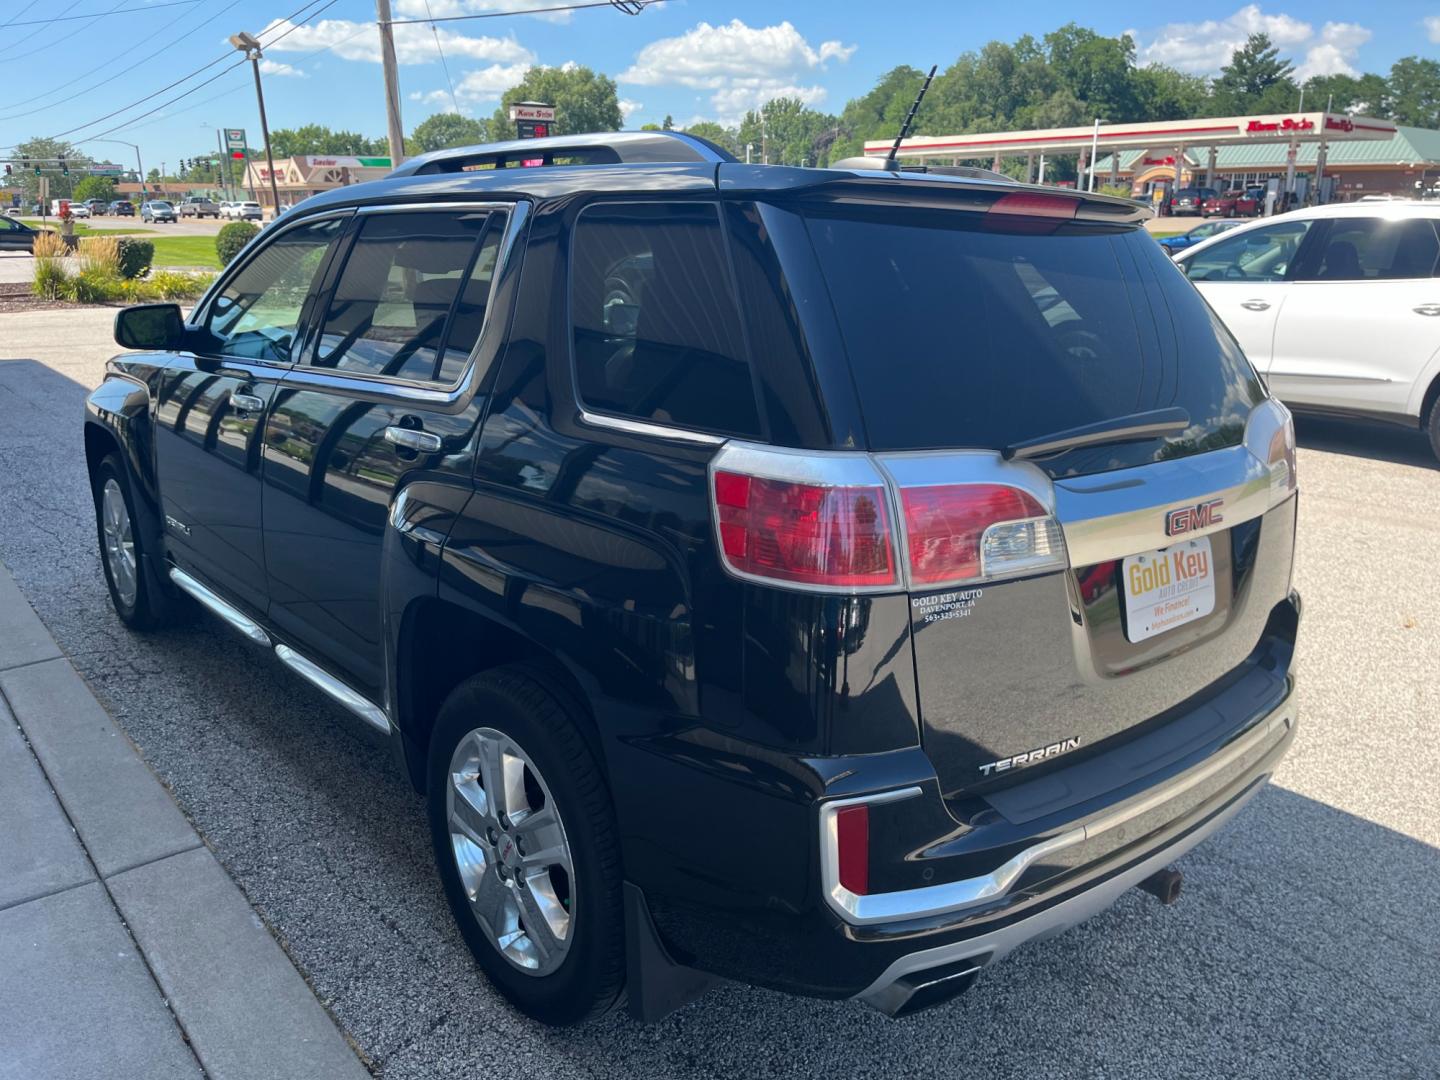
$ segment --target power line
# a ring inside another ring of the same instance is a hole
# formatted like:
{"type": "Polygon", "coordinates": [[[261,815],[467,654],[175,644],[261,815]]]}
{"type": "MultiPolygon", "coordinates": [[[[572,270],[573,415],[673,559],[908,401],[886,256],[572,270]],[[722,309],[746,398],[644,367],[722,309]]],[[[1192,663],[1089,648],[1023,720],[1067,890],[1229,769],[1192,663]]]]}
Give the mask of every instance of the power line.
{"type": "Polygon", "coordinates": [[[29,0],[31,1],[13,15],[10,20],[0,24],[0,29],[13,25],[15,19],[17,19],[26,12],[33,8],[40,0],[29,0]]]}
{"type": "MultiPolygon", "coordinates": [[[[184,91],[172,98],[137,116],[103,131],[98,135],[88,136],[87,139],[93,139],[119,131],[134,123],[164,109],[170,105],[198,91],[203,87],[214,82],[229,72],[248,62],[243,56],[240,60],[198,84],[184,91]]],[[[294,23],[285,31],[269,42],[262,43],[264,48],[268,48],[303,26],[304,22],[314,18],[340,0],[328,0],[321,7],[305,16],[301,23],[294,23]]],[[[70,131],[79,130],[84,127],[92,126],[129,109],[165,91],[161,90],[123,108],[80,127],[70,131]]],[[[315,0],[311,0],[303,6],[285,20],[290,21],[297,17],[299,12],[310,6],[315,0]]],[[[191,74],[193,75],[225,59],[221,57],[191,74]]],[[[168,89],[179,83],[172,83],[168,89]]],[[[59,138],[59,135],[51,138],[59,138]]],[[[186,81],[183,79],[178,82],[186,81]]]]}
{"type": "MultiPolygon", "coordinates": [[[[223,54],[160,89],[100,117],[51,136],[52,139],[58,139],[101,123],[148,101],[188,81],[195,76],[226,60],[232,54],[223,54]]],[[[329,0],[318,9],[304,16],[301,23],[294,23],[291,28],[272,41],[267,46],[281,39],[334,4],[339,0],[329,0]]],[[[215,76],[186,91],[172,100],[179,100],[227,72],[245,63],[244,57],[215,76]]],[[[317,1],[309,0],[284,20],[292,21],[317,1]]],[[[139,119],[163,108],[168,103],[132,119],[139,119]]],[[[109,130],[118,130],[123,124],[109,130]]]]}
{"type": "Polygon", "coordinates": [[[200,2],[200,0],[169,0],[165,2],[123,9],[119,5],[107,11],[80,15],[55,17],[48,19],[6,23],[5,27],[40,26],[51,25],[56,23],[89,19],[97,20],[111,15],[150,11],[177,6],[189,6],[200,2]]]}
{"type": "MultiPolygon", "coordinates": [[[[21,45],[42,33],[42,29],[36,29],[13,42],[3,50],[0,50],[0,56],[15,51],[21,45]]],[[[70,4],[61,11],[62,15],[72,10],[80,4],[81,0],[73,0],[70,4]]]]}
{"type": "MultiPolygon", "coordinates": [[[[78,91],[68,99],[41,106],[34,109],[0,115],[0,121],[7,121],[39,113],[65,104],[79,96],[88,93],[125,75],[179,44],[205,27],[239,4],[244,0],[233,0],[228,5],[184,33],[169,39],[164,45],[117,72],[78,91]]],[[[52,95],[71,86],[94,74],[93,69],[28,99],[9,102],[11,106],[22,106],[52,95]]],[[[125,54],[121,53],[111,63],[125,59],[125,54]]],[[[96,70],[102,70],[111,65],[107,64],[96,70]]]]}
{"type": "MultiPolygon", "coordinates": [[[[448,89],[452,100],[452,106],[456,113],[460,112],[453,84],[437,29],[432,18],[431,27],[437,50],[447,82],[448,89]]],[[[424,0],[427,15],[433,15],[429,0],[424,0]]]]}
{"type": "Polygon", "coordinates": [[[426,19],[390,20],[392,26],[475,20],[520,15],[542,14],[602,7],[613,7],[627,14],[638,14],[647,7],[669,0],[622,0],[618,3],[611,0],[590,0],[590,2],[575,3],[544,7],[517,9],[426,19]]]}

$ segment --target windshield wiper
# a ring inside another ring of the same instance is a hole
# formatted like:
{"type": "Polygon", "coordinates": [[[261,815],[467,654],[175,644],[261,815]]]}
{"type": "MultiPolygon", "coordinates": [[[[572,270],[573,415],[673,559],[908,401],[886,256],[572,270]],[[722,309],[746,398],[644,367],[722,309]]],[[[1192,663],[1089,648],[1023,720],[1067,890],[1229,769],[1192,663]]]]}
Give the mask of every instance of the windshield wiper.
{"type": "Polygon", "coordinates": [[[1133,413],[1036,437],[1009,445],[1001,451],[1004,459],[1032,459],[1084,447],[1146,439],[1183,432],[1191,424],[1188,412],[1179,406],[1133,413]]]}

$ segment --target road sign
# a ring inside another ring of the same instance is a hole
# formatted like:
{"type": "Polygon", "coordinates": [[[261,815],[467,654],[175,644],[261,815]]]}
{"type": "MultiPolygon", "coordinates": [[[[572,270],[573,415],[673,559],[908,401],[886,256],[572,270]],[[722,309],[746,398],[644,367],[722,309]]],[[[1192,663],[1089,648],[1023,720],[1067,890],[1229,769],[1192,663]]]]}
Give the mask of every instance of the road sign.
{"type": "Polygon", "coordinates": [[[539,103],[522,102],[511,106],[509,110],[509,118],[513,121],[534,121],[553,122],[556,117],[556,108],[550,105],[539,103]]]}
{"type": "Polygon", "coordinates": [[[225,137],[227,149],[231,151],[243,151],[246,147],[246,138],[244,129],[225,129],[225,137]]]}
{"type": "Polygon", "coordinates": [[[124,172],[124,168],[120,165],[111,163],[96,163],[87,167],[86,171],[89,175],[100,176],[116,176],[120,175],[124,172]]]}
{"type": "Polygon", "coordinates": [[[552,125],[548,122],[542,122],[530,120],[516,120],[517,137],[521,139],[546,137],[550,135],[552,125]]]}
{"type": "Polygon", "coordinates": [[[38,195],[39,201],[43,204],[48,204],[49,198],[49,183],[50,179],[48,176],[40,175],[38,185],[38,195]]]}

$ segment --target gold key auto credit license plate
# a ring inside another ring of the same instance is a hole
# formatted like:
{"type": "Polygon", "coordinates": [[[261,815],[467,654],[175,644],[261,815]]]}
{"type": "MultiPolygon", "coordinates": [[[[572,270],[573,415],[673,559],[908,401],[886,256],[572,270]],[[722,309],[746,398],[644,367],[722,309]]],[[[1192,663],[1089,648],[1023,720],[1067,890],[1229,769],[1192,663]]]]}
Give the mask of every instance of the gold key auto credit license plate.
{"type": "Polygon", "coordinates": [[[1214,566],[1209,536],[1179,542],[1168,547],[1127,557],[1122,564],[1123,589],[1126,603],[1126,637],[1133,644],[1208,615],[1213,611],[1215,602],[1214,566]]]}

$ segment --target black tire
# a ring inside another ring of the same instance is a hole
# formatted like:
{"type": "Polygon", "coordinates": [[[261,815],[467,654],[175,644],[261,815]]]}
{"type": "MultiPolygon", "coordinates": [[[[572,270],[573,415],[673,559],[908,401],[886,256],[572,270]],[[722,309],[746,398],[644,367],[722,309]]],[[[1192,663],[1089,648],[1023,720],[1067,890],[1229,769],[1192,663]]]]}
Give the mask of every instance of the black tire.
{"type": "Polygon", "coordinates": [[[1440,460],[1440,396],[1431,405],[1425,424],[1425,431],[1428,436],[1433,455],[1440,460]]]}
{"type": "Polygon", "coordinates": [[[133,630],[146,632],[178,621],[177,603],[155,574],[161,559],[160,552],[151,550],[155,545],[152,529],[147,528],[148,517],[137,511],[126,467],[117,453],[111,453],[101,461],[92,478],[92,494],[96,515],[97,537],[102,567],[113,607],[122,621],[133,630]],[[128,517],[135,564],[133,599],[119,586],[106,551],[104,493],[110,480],[117,485],[128,517]]]}
{"type": "Polygon", "coordinates": [[[541,672],[521,665],[508,665],[475,676],[455,688],[441,707],[431,738],[428,766],[429,819],[436,861],[444,891],[463,938],[493,985],[521,1012],[538,1021],[557,1026],[579,1024],[606,1013],[620,1001],[625,979],[622,880],[617,827],[607,784],[577,724],[578,707],[547,686],[541,672]],[[546,975],[526,974],[504,957],[471,911],[456,863],[447,815],[451,757],[468,733],[480,727],[497,730],[523,750],[542,774],[557,807],[571,851],[573,871],[570,943],[558,968],[546,975]]]}

